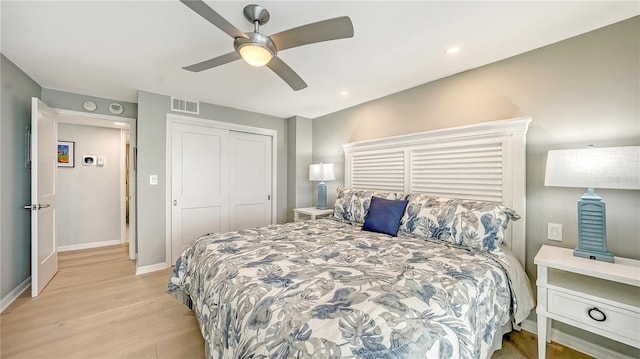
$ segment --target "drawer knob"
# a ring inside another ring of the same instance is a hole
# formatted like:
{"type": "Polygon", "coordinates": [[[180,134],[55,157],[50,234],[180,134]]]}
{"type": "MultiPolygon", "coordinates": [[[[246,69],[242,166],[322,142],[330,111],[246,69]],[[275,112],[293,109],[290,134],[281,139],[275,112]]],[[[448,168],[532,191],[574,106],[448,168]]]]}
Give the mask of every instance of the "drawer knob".
{"type": "Polygon", "coordinates": [[[588,314],[590,318],[596,321],[601,322],[605,321],[607,317],[606,317],[605,313],[598,309],[598,308],[595,307],[588,310],[588,314]]]}

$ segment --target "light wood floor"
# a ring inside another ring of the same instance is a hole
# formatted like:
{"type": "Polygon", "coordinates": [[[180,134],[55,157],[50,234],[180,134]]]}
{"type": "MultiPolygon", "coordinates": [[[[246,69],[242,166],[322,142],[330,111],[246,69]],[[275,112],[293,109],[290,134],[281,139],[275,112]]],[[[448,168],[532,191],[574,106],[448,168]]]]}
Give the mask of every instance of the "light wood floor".
{"type": "Polygon", "coordinates": [[[193,313],[186,307],[165,293],[171,270],[169,269],[135,277],[135,262],[128,260],[128,245],[59,253],[59,272],[39,296],[35,298],[30,298],[30,288],[1,315],[0,357],[6,358],[204,358],[204,344],[193,313]]]}
{"type": "MultiPolygon", "coordinates": [[[[37,298],[30,298],[30,288],[0,315],[0,358],[52,358],[204,358],[204,345],[195,317],[190,310],[165,293],[170,269],[135,277],[135,264],[128,259],[128,246],[122,245],[59,253],[59,271],[51,282],[37,298]]],[[[523,331],[504,335],[504,349],[495,353],[494,358],[520,359],[537,357],[536,335],[523,331]]],[[[590,357],[551,342],[547,350],[547,358],[585,359],[590,357]]]]}

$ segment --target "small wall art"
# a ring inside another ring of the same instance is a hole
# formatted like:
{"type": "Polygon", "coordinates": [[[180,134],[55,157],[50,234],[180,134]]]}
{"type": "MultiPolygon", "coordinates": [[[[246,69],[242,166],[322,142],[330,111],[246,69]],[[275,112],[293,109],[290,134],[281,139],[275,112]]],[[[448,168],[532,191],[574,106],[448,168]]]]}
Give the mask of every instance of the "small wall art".
{"type": "Polygon", "coordinates": [[[75,167],[75,142],[69,141],[58,141],[57,152],[57,163],[58,167],[75,167]]]}

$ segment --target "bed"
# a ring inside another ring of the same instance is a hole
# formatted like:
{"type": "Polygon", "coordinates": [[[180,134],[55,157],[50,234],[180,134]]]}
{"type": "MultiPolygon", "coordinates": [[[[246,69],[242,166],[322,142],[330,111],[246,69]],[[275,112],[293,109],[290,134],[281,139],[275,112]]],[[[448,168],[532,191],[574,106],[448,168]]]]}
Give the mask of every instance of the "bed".
{"type": "Polygon", "coordinates": [[[226,233],[208,234],[195,241],[178,259],[169,282],[168,293],[195,310],[205,344],[206,357],[213,358],[487,358],[500,347],[502,334],[526,318],[533,306],[530,287],[524,271],[524,239],[516,223],[524,221],[524,187],[514,182],[524,156],[524,135],[530,119],[516,119],[428,133],[345,145],[345,188],[338,188],[333,218],[275,225],[226,233]],[[459,173],[458,168],[471,168],[467,156],[494,175],[494,167],[478,157],[487,152],[484,143],[490,143],[492,160],[500,162],[497,186],[483,174],[459,173]],[[432,158],[428,163],[444,162],[451,174],[439,175],[436,181],[423,180],[419,174],[441,173],[415,162],[426,156],[432,158]],[[389,155],[396,156],[398,152],[402,155],[401,167],[397,171],[384,164],[389,155]],[[492,192],[475,184],[465,184],[450,177],[476,180],[499,190],[492,192]]]}

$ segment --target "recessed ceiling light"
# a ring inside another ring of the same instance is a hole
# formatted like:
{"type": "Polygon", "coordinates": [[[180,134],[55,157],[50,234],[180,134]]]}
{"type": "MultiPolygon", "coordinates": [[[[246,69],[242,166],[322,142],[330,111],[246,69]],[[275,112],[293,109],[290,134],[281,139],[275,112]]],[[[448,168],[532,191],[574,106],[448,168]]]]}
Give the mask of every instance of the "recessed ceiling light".
{"type": "Polygon", "coordinates": [[[340,96],[345,97],[349,96],[349,92],[346,90],[344,90],[340,92],[340,96]]]}
{"type": "Polygon", "coordinates": [[[445,50],[445,53],[449,55],[456,54],[460,52],[460,48],[458,47],[452,47],[445,50]]]}

